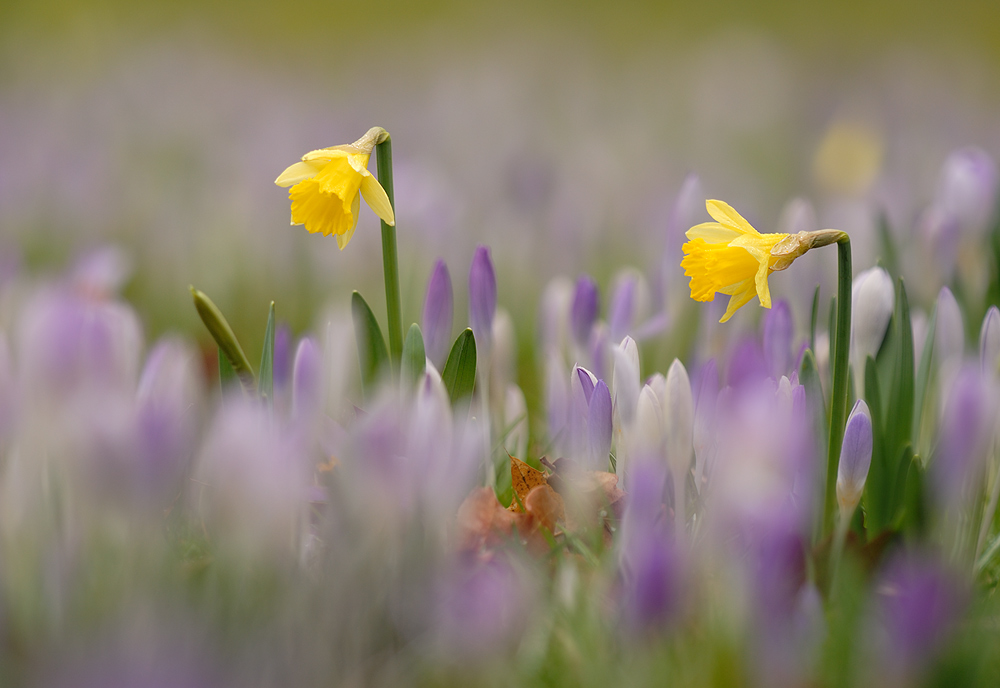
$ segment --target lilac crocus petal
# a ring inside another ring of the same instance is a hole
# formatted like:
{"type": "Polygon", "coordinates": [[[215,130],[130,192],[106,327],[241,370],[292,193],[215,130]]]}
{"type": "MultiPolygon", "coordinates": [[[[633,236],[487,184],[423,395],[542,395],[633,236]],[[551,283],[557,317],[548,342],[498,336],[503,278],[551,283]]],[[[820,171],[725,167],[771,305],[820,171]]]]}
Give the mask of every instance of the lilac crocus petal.
{"type": "Polygon", "coordinates": [[[975,366],[966,366],[957,372],[945,403],[937,449],[931,468],[936,496],[945,506],[955,505],[960,500],[964,489],[980,470],[985,459],[988,439],[992,436],[995,400],[989,379],[983,377],[975,366]]]}
{"type": "Polygon", "coordinates": [[[630,454],[663,460],[664,418],[661,406],[656,394],[649,385],[643,385],[638,397],[634,421],[627,430],[629,449],[630,454]]]}
{"type": "Polygon", "coordinates": [[[595,387],[589,405],[588,434],[590,449],[590,455],[596,470],[606,470],[612,441],[612,403],[609,389],[604,381],[600,380],[595,387]]]}
{"type": "Polygon", "coordinates": [[[630,560],[625,607],[625,621],[632,632],[651,632],[666,626],[678,611],[680,602],[681,584],[678,561],[674,545],[663,527],[646,529],[636,537],[637,542],[630,560]]]}
{"type": "Polygon", "coordinates": [[[296,352],[293,368],[292,413],[295,419],[316,418],[322,411],[322,393],[323,389],[322,358],[322,353],[317,342],[310,337],[304,337],[299,343],[296,352]]]}
{"type": "Polygon", "coordinates": [[[789,373],[792,363],[791,349],[793,332],[791,311],[788,302],[784,300],[777,300],[769,311],[765,311],[763,329],[763,347],[765,361],[770,375],[775,379],[789,373]]]}
{"type": "Polygon", "coordinates": [[[442,370],[450,349],[453,318],[453,291],[449,272],[444,261],[439,259],[435,264],[429,280],[423,310],[421,328],[427,356],[437,368],[442,370]]]}
{"type": "Polygon", "coordinates": [[[964,335],[964,325],[961,310],[951,290],[946,286],[940,290],[937,301],[936,327],[935,332],[935,355],[941,366],[947,367],[956,365],[962,358],[965,344],[964,335]]]}
{"type": "Polygon", "coordinates": [[[587,275],[581,275],[576,283],[570,314],[571,331],[577,344],[582,347],[587,345],[591,332],[599,311],[599,291],[596,282],[587,275]]]}
{"type": "Polygon", "coordinates": [[[934,204],[943,210],[945,214],[956,219],[965,230],[975,232],[985,229],[995,210],[998,187],[998,172],[997,165],[987,152],[975,147],[967,147],[952,152],[944,163],[939,180],[934,204]]]}
{"type": "Polygon", "coordinates": [[[478,345],[483,349],[488,350],[491,342],[492,325],[497,303],[497,282],[489,248],[481,245],[476,248],[469,274],[469,321],[478,345]]]}
{"type": "Polygon", "coordinates": [[[574,367],[574,372],[578,378],[584,393],[587,403],[590,404],[593,392],[598,380],[596,376],[588,370],[580,366],[574,367]]]}
{"type": "Polygon", "coordinates": [[[990,307],[983,321],[980,333],[980,362],[983,373],[994,377],[999,373],[998,366],[1000,362],[1000,310],[995,305],[990,307]]]}
{"type": "Polygon", "coordinates": [[[608,322],[612,338],[617,339],[628,334],[633,321],[634,311],[635,292],[637,287],[637,279],[634,275],[626,274],[619,279],[613,292],[608,317],[608,322]]]}
{"type": "Polygon", "coordinates": [[[865,485],[871,462],[873,442],[873,432],[869,409],[865,401],[858,399],[848,419],[842,444],[838,469],[837,494],[842,511],[849,515],[858,504],[865,485]]]}

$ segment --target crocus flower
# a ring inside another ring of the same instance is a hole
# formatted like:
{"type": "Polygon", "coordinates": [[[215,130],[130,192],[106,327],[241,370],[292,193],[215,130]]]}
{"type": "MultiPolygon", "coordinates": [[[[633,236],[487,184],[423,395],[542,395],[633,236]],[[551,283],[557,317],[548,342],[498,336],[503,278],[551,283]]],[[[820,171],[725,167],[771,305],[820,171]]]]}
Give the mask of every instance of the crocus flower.
{"type": "Polygon", "coordinates": [[[599,290],[593,279],[586,275],[581,275],[576,283],[571,309],[570,317],[573,336],[579,346],[585,346],[589,339],[591,330],[596,320],[599,309],[599,290]]]}
{"type": "Polygon", "coordinates": [[[840,457],[836,490],[842,514],[848,517],[854,510],[860,500],[871,464],[873,441],[873,432],[870,412],[864,400],[858,400],[849,416],[843,440],[840,457]]]}
{"type": "Polygon", "coordinates": [[[488,349],[491,339],[493,319],[495,315],[497,302],[497,282],[489,247],[479,245],[475,252],[469,274],[469,322],[475,336],[477,347],[488,349]]]}
{"type": "Polygon", "coordinates": [[[895,292],[892,279],[882,267],[874,267],[860,273],[854,278],[852,288],[852,334],[851,357],[855,373],[855,380],[858,387],[862,383],[865,363],[868,356],[875,357],[883,341],[895,304],[895,292]]]}
{"type": "Polygon", "coordinates": [[[303,156],[301,160],[285,169],[274,182],[280,187],[291,187],[289,194],[291,201],[291,225],[302,224],[309,233],[321,233],[325,236],[334,235],[341,250],[347,246],[355,230],[360,206],[360,194],[379,217],[390,226],[394,226],[394,211],[386,193],[378,181],[366,168],[375,145],[386,139],[387,135],[383,129],[374,127],[355,143],[311,151],[303,156]]]}
{"type": "Polygon", "coordinates": [[[682,247],[686,257],[680,263],[690,281],[691,297],[697,301],[713,301],[716,292],[731,296],[726,312],[719,322],[725,322],[741,307],[757,295],[763,308],[771,308],[771,301],[767,277],[772,272],[785,269],[797,258],[810,249],[838,241],[845,234],[835,230],[822,230],[818,232],[801,232],[795,235],[779,234],[761,234],[728,204],[717,200],[707,200],[706,208],[715,221],[696,225],[687,231],[688,242],[682,247]]]}
{"type": "Polygon", "coordinates": [[[435,264],[427,288],[422,317],[422,329],[427,357],[442,371],[450,348],[453,316],[453,291],[449,272],[443,260],[438,260],[435,264]]]}

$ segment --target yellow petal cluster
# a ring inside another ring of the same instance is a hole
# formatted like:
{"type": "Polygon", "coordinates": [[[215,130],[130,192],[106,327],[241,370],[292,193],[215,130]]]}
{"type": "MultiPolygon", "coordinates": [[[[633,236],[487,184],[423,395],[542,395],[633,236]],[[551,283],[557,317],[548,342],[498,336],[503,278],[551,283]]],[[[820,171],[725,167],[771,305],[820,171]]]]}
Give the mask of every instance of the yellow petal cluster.
{"type": "Polygon", "coordinates": [[[772,249],[789,234],[761,234],[728,204],[717,200],[707,200],[706,207],[714,221],[697,225],[685,232],[688,240],[683,246],[684,257],[681,264],[690,280],[691,297],[698,301],[713,301],[716,292],[730,296],[728,307],[720,322],[725,322],[742,306],[756,295],[763,307],[770,308],[771,302],[767,276],[776,269],[782,269],[791,263],[786,257],[772,254],[772,249]]]}
{"type": "Polygon", "coordinates": [[[384,130],[374,128],[355,143],[312,151],[303,156],[301,161],[289,166],[274,182],[280,187],[291,187],[289,194],[291,201],[291,225],[304,225],[308,232],[336,236],[338,247],[344,250],[353,235],[357,224],[361,195],[378,216],[390,226],[395,226],[393,209],[386,193],[377,180],[367,169],[369,159],[378,137],[384,130]]]}

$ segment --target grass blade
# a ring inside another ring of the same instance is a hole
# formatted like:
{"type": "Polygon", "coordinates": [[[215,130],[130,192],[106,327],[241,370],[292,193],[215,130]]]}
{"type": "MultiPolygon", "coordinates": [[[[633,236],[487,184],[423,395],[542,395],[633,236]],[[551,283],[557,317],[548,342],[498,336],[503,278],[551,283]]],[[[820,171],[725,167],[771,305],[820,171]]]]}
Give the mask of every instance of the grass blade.
{"type": "Polygon", "coordinates": [[[258,382],[257,391],[260,398],[264,400],[269,410],[273,410],[273,372],[275,329],[275,305],[272,300],[269,307],[269,311],[260,366],[258,372],[258,382]]]}

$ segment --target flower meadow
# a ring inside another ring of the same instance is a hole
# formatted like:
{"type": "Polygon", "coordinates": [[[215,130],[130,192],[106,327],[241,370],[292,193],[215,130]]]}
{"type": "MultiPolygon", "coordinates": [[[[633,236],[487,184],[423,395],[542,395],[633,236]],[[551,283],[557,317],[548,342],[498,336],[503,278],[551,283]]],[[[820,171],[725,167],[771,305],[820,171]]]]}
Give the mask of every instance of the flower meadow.
{"type": "Polygon", "coordinates": [[[1000,388],[1000,3],[683,3],[474,3],[431,0],[273,3],[38,0],[0,3],[0,687],[489,686],[1000,686],[1000,388]]]}
{"type": "MultiPolygon", "coordinates": [[[[804,200],[762,234],[732,205],[707,195],[696,175],[668,194],[676,239],[648,272],[623,267],[604,288],[586,273],[553,278],[534,298],[538,324],[524,354],[523,335],[507,308],[491,246],[479,245],[467,266],[437,260],[423,284],[419,323],[403,320],[401,281],[414,240],[396,221],[391,144],[407,145],[376,126],[354,143],[290,154],[274,204],[289,203],[293,230],[335,236],[338,260],[353,261],[349,243],[367,206],[381,219],[385,318],[380,293],[336,294],[349,307],[324,321],[325,328],[295,334],[281,317],[282,303],[260,303],[260,330],[264,333],[259,353],[242,345],[260,334],[238,331],[198,284],[189,290],[205,333],[200,341],[175,335],[147,342],[140,314],[120,295],[129,269],[121,250],[109,246],[83,254],[60,275],[43,279],[14,274],[2,285],[6,325],[0,339],[0,680],[5,686],[253,686],[253,685],[995,686],[1000,675],[1000,218],[997,163],[980,148],[955,149],[942,162],[932,199],[910,227],[894,226],[873,204],[877,223],[822,229],[804,200]],[[935,276],[944,286],[914,300],[912,278],[935,276]],[[837,272],[832,294],[819,287],[818,272],[837,272]],[[854,260],[852,238],[876,247],[854,260]]],[[[316,236],[315,251],[332,251],[334,242],[316,236]]]]}

